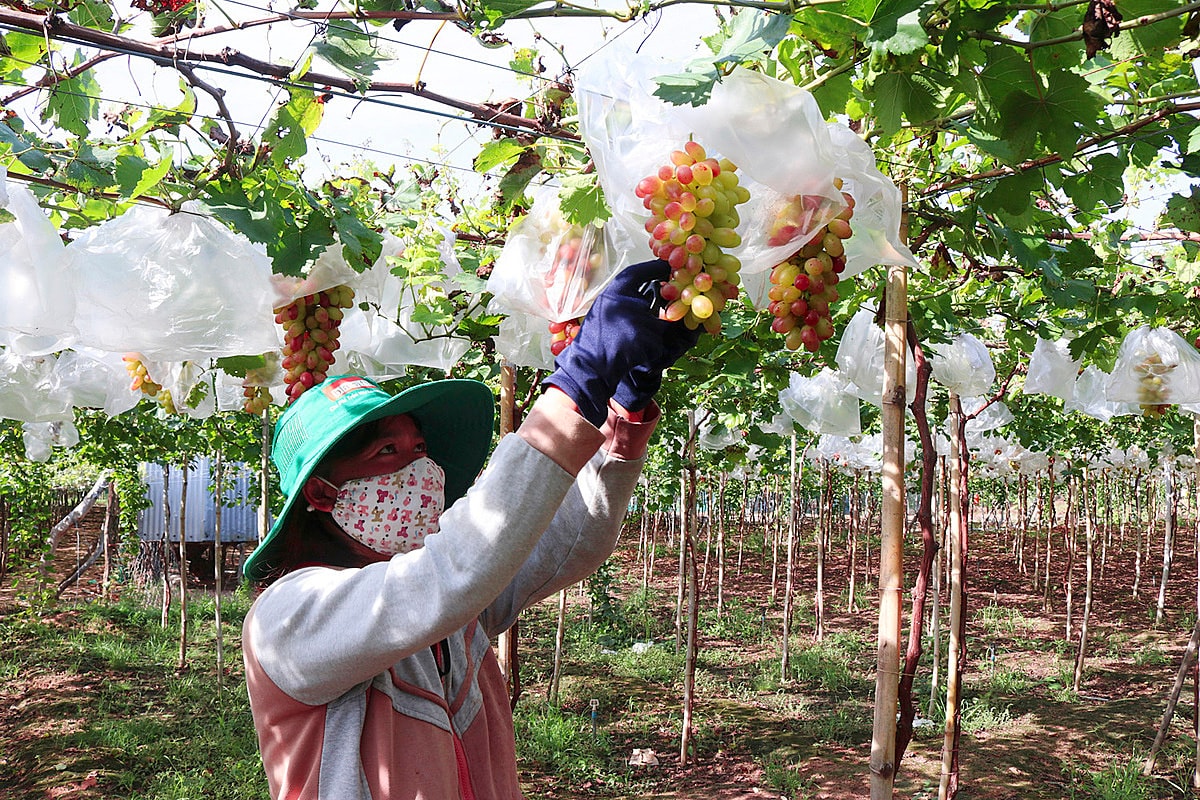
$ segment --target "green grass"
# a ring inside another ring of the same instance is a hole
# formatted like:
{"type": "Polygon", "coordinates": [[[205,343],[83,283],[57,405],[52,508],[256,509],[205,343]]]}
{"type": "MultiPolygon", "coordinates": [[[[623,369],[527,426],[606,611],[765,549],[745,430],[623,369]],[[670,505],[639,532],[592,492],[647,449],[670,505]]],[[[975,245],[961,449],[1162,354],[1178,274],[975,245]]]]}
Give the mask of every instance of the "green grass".
{"type": "Polygon", "coordinates": [[[256,800],[266,796],[266,786],[241,670],[240,651],[233,645],[250,599],[239,595],[222,606],[227,674],[218,686],[211,602],[190,604],[191,629],[187,669],[178,673],[177,608],[168,630],[160,627],[160,613],[134,600],[67,608],[48,620],[20,614],[0,619],[0,673],[35,681],[39,689],[26,696],[27,710],[6,732],[6,769],[0,772],[0,795],[17,800],[47,797],[51,790],[95,778],[101,795],[139,800],[178,800],[201,797],[219,800],[256,800]]]}

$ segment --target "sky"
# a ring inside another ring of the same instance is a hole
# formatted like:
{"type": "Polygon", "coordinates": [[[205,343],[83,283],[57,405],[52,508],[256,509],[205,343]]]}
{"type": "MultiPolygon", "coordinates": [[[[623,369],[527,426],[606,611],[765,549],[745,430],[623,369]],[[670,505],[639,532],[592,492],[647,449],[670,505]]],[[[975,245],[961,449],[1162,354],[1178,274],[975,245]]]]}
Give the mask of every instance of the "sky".
{"type": "MultiPolygon", "coordinates": [[[[492,136],[492,130],[433,114],[335,96],[326,106],[324,119],[309,143],[306,180],[316,180],[341,164],[362,157],[381,164],[428,161],[446,164],[470,181],[472,159],[492,136]]],[[[543,81],[518,75],[509,69],[513,48],[486,48],[454,24],[415,20],[398,31],[388,24],[377,29],[381,50],[393,56],[372,78],[404,82],[423,81],[431,92],[477,103],[512,97],[524,99],[535,93],[543,81]]],[[[507,22],[498,32],[517,46],[533,47],[543,54],[544,75],[551,80],[590,58],[600,57],[614,37],[637,37],[649,50],[684,57],[701,45],[700,37],[716,30],[717,20],[709,10],[674,7],[632,23],[595,19],[554,19],[507,22]]],[[[107,99],[173,107],[181,100],[179,73],[144,59],[122,57],[105,63],[96,73],[107,99]]],[[[229,46],[270,62],[296,64],[321,32],[318,25],[300,20],[201,39],[192,47],[212,52],[229,46]]],[[[201,79],[227,90],[226,101],[242,136],[256,132],[267,122],[274,104],[286,101],[286,91],[263,82],[196,67],[201,79]]],[[[254,18],[269,14],[268,0],[222,0],[216,5],[235,20],[254,18]]],[[[386,97],[386,102],[465,117],[465,113],[407,95],[386,97]]],[[[202,92],[197,92],[201,113],[215,114],[215,103],[202,92]]],[[[334,68],[316,59],[311,69],[336,74],[334,68]]],[[[210,7],[205,23],[218,24],[223,17],[210,7]]]]}

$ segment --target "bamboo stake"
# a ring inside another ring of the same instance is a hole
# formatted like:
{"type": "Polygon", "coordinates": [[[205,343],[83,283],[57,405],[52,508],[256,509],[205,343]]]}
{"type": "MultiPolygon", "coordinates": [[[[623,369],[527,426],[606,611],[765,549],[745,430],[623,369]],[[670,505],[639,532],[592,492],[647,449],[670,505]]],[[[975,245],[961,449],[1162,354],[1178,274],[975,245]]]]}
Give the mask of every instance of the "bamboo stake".
{"type": "Polygon", "coordinates": [[[1154,625],[1157,629],[1162,623],[1165,611],[1166,591],[1173,559],[1174,541],[1176,531],[1178,492],[1174,472],[1173,455],[1168,455],[1164,463],[1163,477],[1164,495],[1164,513],[1165,521],[1164,528],[1163,565],[1159,587],[1154,625]]]}
{"type": "Polygon", "coordinates": [[[559,687],[562,663],[565,647],[565,626],[568,591],[565,586],[559,593],[557,621],[552,674],[548,694],[549,702],[555,705],[559,703],[559,687]]]}
{"type": "Polygon", "coordinates": [[[223,476],[223,464],[222,453],[219,449],[215,455],[215,466],[214,551],[214,615],[218,691],[222,685],[224,666],[222,616],[223,570],[224,554],[222,542],[223,476]]]}
{"type": "MultiPolygon", "coordinates": [[[[1194,478],[1194,488],[1196,508],[1196,528],[1194,540],[1195,555],[1198,569],[1197,578],[1197,618],[1200,622],[1200,417],[1193,417],[1193,454],[1196,458],[1194,478]]],[[[1194,709],[1193,729],[1196,736],[1196,757],[1192,780],[1193,790],[1200,790],[1200,682],[1194,674],[1193,681],[1195,698],[1194,709]]]]}
{"type": "Polygon", "coordinates": [[[816,560],[816,585],[814,597],[815,626],[814,637],[817,642],[824,641],[825,627],[824,581],[826,554],[826,545],[832,520],[827,500],[831,501],[831,476],[828,462],[822,462],[821,483],[818,495],[821,500],[818,505],[816,532],[817,555],[816,560]]]}
{"type": "Polygon", "coordinates": [[[1073,680],[1073,690],[1078,694],[1084,670],[1088,631],[1088,625],[1092,608],[1095,538],[1094,521],[1089,505],[1089,494],[1095,499],[1095,491],[1088,492],[1088,472],[1085,467],[1080,484],[1079,494],[1084,521],[1086,541],[1086,582],[1084,606],[1080,624],[1079,645],[1073,680]]]}
{"type": "Polygon", "coordinates": [[[169,498],[169,464],[164,463],[162,467],[163,485],[162,491],[164,527],[159,549],[161,556],[162,590],[160,623],[162,628],[166,629],[169,621],[169,611],[172,600],[171,596],[172,592],[168,567],[170,551],[169,544],[169,538],[171,518],[169,498]]]}
{"type": "Polygon", "coordinates": [[[182,465],[181,500],[180,508],[179,549],[180,609],[180,644],[177,668],[183,671],[187,662],[187,650],[189,627],[187,582],[188,584],[188,563],[186,549],[186,523],[187,501],[190,467],[190,460],[185,458],[182,465]]]}
{"type": "Polygon", "coordinates": [[[883,445],[881,531],[879,570],[879,613],[875,700],[870,765],[871,800],[888,800],[892,797],[895,773],[896,719],[898,704],[903,573],[902,566],[905,525],[904,448],[904,430],[906,403],[905,381],[907,310],[907,272],[905,266],[888,266],[885,298],[885,366],[882,415],[883,445]]]}
{"type": "Polygon", "coordinates": [[[264,409],[261,416],[261,443],[259,470],[259,489],[258,532],[260,543],[270,530],[270,471],[271,430],[269,409],[264,409]]]}
{"type": "Polygon", "coordinates": [[[783,618],[781,642],[780,677],[782,683],[788,680],[790,666],[790,633],[793,609],[793,581],[794,555],[796,536],[796,521],[798,505],[796,494],[797,490],[796,471],[796,456],[797,436],[793,431],[790,441],[789,482],[791,488],[788,514],[785,583],[783,606],[783,618]]]}
{"type": "Polygon", "coordinates": [[[684,556],[681,573],[681,580],[687,584],[687,613],[685,667],[683,679],[683,717],[681,731],[679,765],[688,764],[692,734],[697,643],[698,599],[699,586],[694,544],[694,535],[696,527],[696,478],[695,443],[697,428],[694,410],[689,409],[687,414],[689,434],[685,450],[685,483],[684,506],[688,523],[681,526],[680,548],[684,556]]]}

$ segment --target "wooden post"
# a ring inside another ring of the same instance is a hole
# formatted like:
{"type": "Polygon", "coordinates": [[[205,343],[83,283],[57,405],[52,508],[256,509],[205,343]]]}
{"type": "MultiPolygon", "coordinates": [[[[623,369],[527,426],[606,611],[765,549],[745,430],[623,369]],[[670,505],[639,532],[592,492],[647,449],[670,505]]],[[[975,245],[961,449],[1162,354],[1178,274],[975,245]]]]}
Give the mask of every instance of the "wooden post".
{"type": "Polygon", "coordinates": [[[222,617],[223,570],[224,554],[222,543],[223,472],[222,452],[219,450],[215,453],[214,530],[213,556],[214,560],[214,618],[216,653],[217,679],[218,691],[222,687],[224,666],[222,617]]]}
{"type": "Polygon", "coordinates": [[[182,466],[179,542],[178,554],[179,558],[180,600],[180,643],[177,667],[180,671],[185,668],[187,661],[187,648],[189,628],[188,609],[187,605],[188,599],[187,585],[188,581],[188,565],[186,549],[186,522],[187,500],[190,466],[190,459],[184,458],[182,466]]]}
{"type": "Polygon", "coordinates": [[[794,582],[793,577],[798,505],[796,473],[796,457],[797,435],[793,431],[790,440],[789,480],[790,488],[788,506],[788,514],[785,583],[781,645],[780,678],[782,683],[787,683],[790,667],[790,633],[793,609],[793,592],[794,582]]]}
{"type": "MultiPolygon", "coordinates": [[[[500,438],[514,431],[515,401],[515,368],[506,361],[502,361],[501,368],[500,399],[499,408],[500,425],[499,434],[500,438]]],[[[512,666],[515,659],[516,638],[511,627],[499,633],[497,640],[497,657],[501,674],[510,687],[510,699],[515,699],[513,695],[512,666]]]]}
{"type": "Polygon", "coordinates": [[[892,797],[895,772],[896,723],[898,704],[903,577],[902,567],[905,524],[904,447],[904,428],[906,405],[905,377],[907,310],[907,269],[902,266],[888,266],[885,296],[885,366],[882,415],[883,447],[878,638],[875,702],[870,763],[870,800],[888,800],[892,797]]]}
{"type": "Polygon", "coordinates": [[[683,717],[682,721],[679,762],[680,766],[688,764],[693,731],[694,692],[697,649],[698,596],[699,588],[696,556],[694,547],[696,528],[696,441],[697,428],[694,410],[689,409],[687,415],[689,432],[685,452],[685,479],[684,506],[686,510],[686,524],[680,524],[680,550],[685,555],[681,579],[687,586],[687,607],[685,669],[683,679],[683,717]]]}
{"type": "Polygon", "coordinates": [[[264,409],[261,416],[261,435],[262,445],[260,453],[260,493],[258,519],[258,532],[260,543],[270,530],[270,467],[271,431],[269,409],[264,409]]]}
{"type": "MultiPolygon", "coordinates": [[[[1195,552],[1198,568],[1200,568],[1200,417],[1193,417],[1193,454],[1196,458],[1194,488],[1196,508],[1196,530],[1194,540],[1195,552]]],[[[1194,694],[1195,698],[1193,726],[1194,733],[1200,732],[1200,681],[1196,680],[1196,671],[1193,675],[1194,694]]],[[[1192,781],[1193,790],[1200,790],[1200,735],[1196,735],[1196,758],[1192,781]]],[[[1200,620],[1200,572],[1198,572],[1197,595],[1197,619],[1200,620]]]]}

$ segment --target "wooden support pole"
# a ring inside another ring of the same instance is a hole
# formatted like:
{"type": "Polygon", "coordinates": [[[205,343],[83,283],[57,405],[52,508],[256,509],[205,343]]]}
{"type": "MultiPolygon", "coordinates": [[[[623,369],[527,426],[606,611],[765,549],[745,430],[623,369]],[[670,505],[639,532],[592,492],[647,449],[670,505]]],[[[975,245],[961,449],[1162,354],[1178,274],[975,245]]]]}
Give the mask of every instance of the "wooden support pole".
{"type": "Polygon", "coordinates": [[[898,704],[903,577],[903,539],[905,527],[904,432],[906,401],[905,381],[907,309],[907,269],[903,266],[889,266],[885,294],[885,368],[882,416],[883,446],[878,639],[875,702],[870,765],[870,800],[888,800],[892,797],[895,772],[896,719],[898,704]]]}
{"type": "MultiPolygon", "coordinates": [[[[515,405],[515,368],[505,360],[501,365],[500,399],[499,408],[500,425],[499,434],[500,438],[514,431],[515,405]]],[[[516,694],[512,673],[516,655],[516,639],[513,629],[509,628],[499,634],[497,640],[497,657],[501,674],[510,687],[510,698],[515,704],[516,694]]]]}

